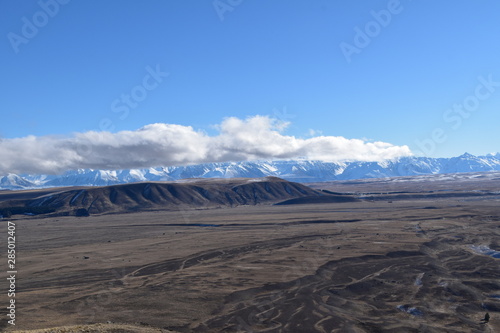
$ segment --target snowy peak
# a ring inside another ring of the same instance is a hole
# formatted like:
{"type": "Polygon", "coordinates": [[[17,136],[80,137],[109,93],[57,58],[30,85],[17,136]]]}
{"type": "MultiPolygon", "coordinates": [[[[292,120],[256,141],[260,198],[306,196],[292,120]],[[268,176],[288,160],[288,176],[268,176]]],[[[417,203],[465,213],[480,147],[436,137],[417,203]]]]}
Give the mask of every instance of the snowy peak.
{"type": "Polygon", "coordinates": [[[487,156],[478,157],[468,153],[464,153],[464,154],[457,157],[450,158],[443,166],[443,173],[471,172],[499,170],[500,163],[499,159],[495,157],[487,156]]]}
{"type": "Polygon", "coordinates": [[[466,152],[465,153],[459,156],[458,158],[465,159],[474,159],[477,157],[473,155],[466,152]]]}
{"type": "Polygon", "coordinates": [[[8,175],[1,177],[0,178],[0,189],[20,189],[33,187],[36,185],[22,177],[19,176],[15,174],[8,174],[8,175]]]}
{"type": "Polygon", "coordinates": [[[143,169],[113,170],[105,170],[83,169],[68,171],[61,175],[20,175],[10,174],[0,177],[0,189],[22,189],[46,187],[73,186],[104,186],[127,183],[150,181],[169,181],[190,178],[257,178],[271,176],[277,177],[296,182],[319,182],[324,181],[409,176],[435,174],[473,172],[500,171],[500,153],[483,156],[475,156],[467,152],[457,157],[449,158],[403,157],[396,160],[389,160],[382,162],[353,162],[337,163],[309,160],[265,161],[212,163],[174,167],[159,167],[143,169]]]}

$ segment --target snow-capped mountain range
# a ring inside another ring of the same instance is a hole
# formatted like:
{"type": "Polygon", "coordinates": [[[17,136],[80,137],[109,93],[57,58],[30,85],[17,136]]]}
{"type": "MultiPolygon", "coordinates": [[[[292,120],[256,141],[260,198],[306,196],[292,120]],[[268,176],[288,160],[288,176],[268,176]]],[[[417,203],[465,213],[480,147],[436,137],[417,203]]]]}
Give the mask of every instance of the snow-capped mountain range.
{"type": "Polygon", "coordinates": [[[376,178],[451,173],[491,171],[500,171],[500,153],[483,156],[476,156],[466,153],[461,156],[450,158],[405,157],[393,161],[375,162],[349,162],[339,163],[305,160],[277,161],[255,161],[215,163],[170,167],[158,167],[142,169],[112,170],[101,170],[83,169],[68,171],[61,175],[22,175],[10,174],[0,177],[0,189],[22,189],[67,186],[102,186],[144,181],[169,181],[190,178],[210,178],[257,177],[276,176],[290,181],[301,182],[313,182],[370,178],[376,178]]]}

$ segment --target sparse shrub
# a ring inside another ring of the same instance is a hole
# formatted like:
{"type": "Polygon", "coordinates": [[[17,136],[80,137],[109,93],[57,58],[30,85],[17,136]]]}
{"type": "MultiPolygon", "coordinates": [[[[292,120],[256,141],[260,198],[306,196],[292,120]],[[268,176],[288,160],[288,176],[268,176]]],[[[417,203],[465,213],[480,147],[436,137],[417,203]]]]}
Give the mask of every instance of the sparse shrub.
{"type": "Polygon", "coordinates": [[[85,217],[90,216],[90,214],[87,209],[83,208],[82,208],[75,210],[75,216],[81,217],[85,217]]]}
{"type": "Polygon", "coordinates": [[[2,217],[5,218],[10,218],[12,215],[11,211],[7,209],[0,211],[0,215],[4,216],[2,217]]]}
{"type": "Polygon", "coordinates": [[[10,217],[13,215],[28,214],[32,214],[34,215],[51,213],[55,212],[55,209],[47,206],[32,207],[12,206],[11,207],[7,207],[1,210],[0,209],[0,214],[4,216],[5,217],[10,217]]]}

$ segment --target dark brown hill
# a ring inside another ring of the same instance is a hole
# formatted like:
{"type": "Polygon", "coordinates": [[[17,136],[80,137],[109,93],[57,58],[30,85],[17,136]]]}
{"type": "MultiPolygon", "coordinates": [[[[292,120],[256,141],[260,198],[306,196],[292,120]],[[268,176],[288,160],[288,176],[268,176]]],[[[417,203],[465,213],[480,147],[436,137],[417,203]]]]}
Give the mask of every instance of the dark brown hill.
{"type": "Polygon", "coordinates": [[[274,177],[253,179],[240,178],[236,179],[191,179],[173,182],[147,182],[100,187],[60,188],[40,191],[20,192],[17,197],[15,193],[10,194],[9,200],[0,203],[0,209],[13,208],[15,214],[26,212],[35,214],[46,213],[52,213],[68,215],[81,215],[126,212],[148,210],[176,210],[184,208],[208,208],[245,205],[254,205],[278,202],[294,198],[322,196],[323,194],[304,185],[287,181],[274,177]]]}

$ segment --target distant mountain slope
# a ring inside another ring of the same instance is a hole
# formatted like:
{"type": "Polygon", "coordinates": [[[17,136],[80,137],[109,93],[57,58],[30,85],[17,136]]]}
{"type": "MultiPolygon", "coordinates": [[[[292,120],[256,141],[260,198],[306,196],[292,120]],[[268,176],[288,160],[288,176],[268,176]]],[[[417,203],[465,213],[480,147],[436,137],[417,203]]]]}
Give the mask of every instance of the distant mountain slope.
{"type": "Polygon", "coordinates": [[[54,213],[61,214],[80,215],[125,212],[162,209],[205,208],[273,203],[294,198],[322,196],[326,195],[304,185],[287,181],[274,177],[255,179],[195,179],[173,182],[146,182],[99,187],[84,187],[65,190],[57,187],[53,192],[45,190],[22,191],[0,194],[0,211],[13,209],[17,212],[54,213]],[[2,202],[2,196],[9,199],[2,202]]]}
{"type": "Polygon", "coordinates": [[[188,178],[223,178],[246,177],[255,178],[260,177],[273,176],[296,182],[314,182],[371,178],[393,177],[436,174],[488,171],[500,171],[500,154],[483,156],[476,156],[466,153],[461,156],[450,158],[405,157],[394,161],[376,162],[354,162],[336,163],[306,160],[282,161],[265,161],[214,163],[174,167],[159,167],[143,169],[119,170],[94,170],[84,169],[69,171],[61,175],[18,175],[10,174],[0,178],[0,189],[19,189],[66,186],[100,186],[149,181],[169,181],[188,178]]]}
{"type": "Polygon", "coordinates": [[[14,174],[8,174],[8,175],[1,177],[0,178],[0,189],[17,189],[30,188],[35,186],[35,184],[31,182],[24,178],[14,174]]]}

